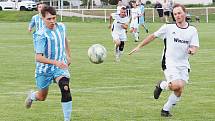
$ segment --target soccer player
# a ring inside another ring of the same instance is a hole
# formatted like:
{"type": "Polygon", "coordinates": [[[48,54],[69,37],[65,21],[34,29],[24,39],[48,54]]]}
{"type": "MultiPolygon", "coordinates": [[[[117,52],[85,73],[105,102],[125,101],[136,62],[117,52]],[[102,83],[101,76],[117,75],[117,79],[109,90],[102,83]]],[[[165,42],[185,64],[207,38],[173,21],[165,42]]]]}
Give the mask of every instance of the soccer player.
{"type": "Polygon", "coordinates": [[[71,62],[70,57],[70,51],[68,43],[66,36],[66,28],[64,24],[62,23],[56,23],[56,11],[53,7],[47,6],[45,6],[41,11],[42,17],[45,24],[44,28],[40,29],[40,30],[33,34],[35,43],[35,50],[36,66],[35,75],[36,81],[36,85],[38,89],[38,91],[32,92],[29,93],[27,99],[26,97],[25,104],[26,108],[31,108],[32,103],[35,101],[44,101],[46,98],[48,93],[49,85],[51,85],[52,81],[54,80],[58,85],[60,89],[61,93],[61,99],[62,107],[64,115],[64,121],[70,121],[72,109],[72,97],[70,91],[69,83],[70,77],[69,71],[68,69],[71,62]]]}
{"type": "Polygon", "coordinates": [[[141,1],[141,0],[140,1],[138,4],[140,4],[138,6],[141,12],[141,16],[139,18],[139,25],[140,25],[145,29],[146,33],[148,33],[148,29],[145,23],[145,18],[144,20],[145,14],[145,9],[144,5],[141,1]]]}
{"type": "Polygon", "coordinates": [[[133,8],[131,10],[131,20],[130,27],[130,31],[133,35],[135,39],[135,42],[138,42],[139,38],[138,27],[139,29],[139,23],[138,19],[141,15],[141,12],[137,5],[136,1],[132,1],[132,6],[133,8]]]}
{"type": "Polygon", "coordinates": [[[171,13],[171,5],[170,5],[168,0],[164,0],[163,6],[164,10],[164,14],[166,23],[169,23],[169,17],[171,13]]]}
{"type": "Polygon", "coordinates": [[[110,18],[110,22],[109,29],[110,27],[112,31],[112,35],[113,41],[115,44],[115,51],[116,61],[119,62],[120,60],[120,56],[122,55],[125,43],[126,39],[127,41],[126,31],[128,27],[129,19],[126,15],[126,8],[124,7],[122,7],[120,11],[120,14],[114,13],[111,14],[110,18]],[[113,23],[111,18],[115,19],[114,20],[113,23]]]}
{"type": "Polygon", "coordinates": [[[120,11],[122,7],[125,7],[122,2],[121,0],[118,1],[117,10],[117,14],[120,14],[120,11]]]}
{"type": "Polygon", "coordinates": [[[162,91],[168,89],[172,91],[167,101],[163,107],[161,111],[161,116],[168,117],[172,116],[170,113],[171,108],[180,100],[181,95],[183,91],[183,89],[188,82],[189,76],[190,65],[188,60],[190,55],[194,55],[197,51],[199,46],[199,40],[197,30],[196,28],[190,25],[186,21],[186,11],[184,6],[180,4],[175,4],[173,8],[173,13],[176,20],[176,23],[172,24],[164,24],[159,30],[145,38],[140,44],[129,53],[130,54],[137,51],[142,47],[146,45],[152,41],[157,37],[159,37],[163,39],[164,43],[164,47],[162,61],[162,68],[164,72],[165,78],[166,76],[166,81],[160,81],[156,86],[154,92],[154,99],[158,99],[162,91]]]}
{"type": "Polygon", "coordinates": [[[40,1],[37,5],[38,14],[34,15],[31,20],[29,24],[28,30],[30,33],[35,26],[35,31],[37,31],[41,28],[43,28],[44,24],[43,19],[42,21],[41,9],[46,5],[41,2],[40,1]]]}

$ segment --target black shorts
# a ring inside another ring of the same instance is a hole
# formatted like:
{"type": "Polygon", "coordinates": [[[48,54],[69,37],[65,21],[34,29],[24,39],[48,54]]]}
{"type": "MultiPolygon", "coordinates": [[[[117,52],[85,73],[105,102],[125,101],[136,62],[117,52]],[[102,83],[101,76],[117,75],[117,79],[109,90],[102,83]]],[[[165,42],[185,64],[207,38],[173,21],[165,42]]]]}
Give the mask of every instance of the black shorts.
{"type": "Polygon", "coordinates": [[[164,14],[166,16],[170,16],[170,11],[165,11],[164,14]]]}
{"type": "Polygon", "coordinates": [[[163,11],[164,10],[161,9],[157,10],[159,17],[163,17],[163,11]]]}

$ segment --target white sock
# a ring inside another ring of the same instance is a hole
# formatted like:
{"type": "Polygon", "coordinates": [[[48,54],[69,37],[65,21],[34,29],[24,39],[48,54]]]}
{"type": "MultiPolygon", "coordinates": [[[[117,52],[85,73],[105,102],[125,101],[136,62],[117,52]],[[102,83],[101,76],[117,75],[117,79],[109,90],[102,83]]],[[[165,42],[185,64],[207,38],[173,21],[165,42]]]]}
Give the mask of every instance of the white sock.
{"type": "Polygon", "coordinates": [[[166,111],[170,111],[172,107],[176,104],[177,101],[179,101],[180,97],[177,97],[174,93],[173,91],[172,94],[169,96],[168,100],[164,106],[163,105],[163,110],[166,111]]]}
{"type": "Polygon", "coordinates": [[[123,51],[121,51],[119,52],[120,56],[123,54],[123,51]]]}
{"type": "Polygon", "coordinates": [[[62,102],[62,107],[64,115],[64,121],[70,121],[71,120],[72,106],[72,101],[68,101],[70,102],[62,102]]]}
{"type": "Polygon", "coordinates": [[[31,95],[31,100],[36,101],[37,100],[36,97],[36,93],[38,92],[32,92],[31,95]]]}
{"type": "Polygon", "coordinates": [[[135,40],[139,40],[139,36],[138,32],[135,32],[134,34],[135,40]]]}
{"type": "Polygon", "coordinates": [[[32,92],[31,95],[31,100],[36,101],[37,100],[36,97],[36,93],[38,92],[32,92]]]}
{"type": "Polygon", "coordinates": [[[162,81],[160,84],[160,86],[162,90],[167,89],[168,85],[167,81],[162,81]]]}

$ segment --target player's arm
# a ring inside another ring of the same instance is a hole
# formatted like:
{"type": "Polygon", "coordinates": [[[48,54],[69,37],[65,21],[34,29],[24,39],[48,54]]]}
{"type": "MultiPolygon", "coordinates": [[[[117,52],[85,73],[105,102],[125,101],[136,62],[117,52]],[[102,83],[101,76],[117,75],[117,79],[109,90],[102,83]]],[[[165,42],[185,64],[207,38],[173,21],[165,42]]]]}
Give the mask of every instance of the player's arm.
{"type": "Polygon", "coordinates": [[[139,44],[137,45],[139,46],[135,47],[132,51],[130,51],[129,55],[131,55],[133,53],[138,51],[139,49],[148,44],[156,38],[157,37],[153,34],[152,34],[148,36],[139,44]]]}
{"type": "Polygon", "coordinates": [[[35,23],[34,18],[33,16],[29,24],[28,31],[31,32],[33,27],[35,26],[35,23]]]}
{"type": "Polygon", "coordinates": [[[37,53],[36,56],[36,61],[42,63],[47,64],[51,64],[56,66],[62,69],[67,69],[68,67],[68,65],[63,62],[49,59],[42,55],[44,54],[40,53],[37,53]]]}
{"type": "Polygon", "coordinates": [[[65,41],[66,55],[68,67],[71,63],[71,51],[69,46],[69,42],[67,38],[66,37],[65,41]]]}
{"type": "Polygon", "coordinates": [[[120,26],[124,29],[127,29],[128,28],[128,24],[125,23],[120,26]]]}
{"type": "Polygon", "coordinates": [[[113,20],[112,14],[110,14],[109,21],[109,25],[108,27],[110,30],[113,20]]]}
{"type": "Polygon", "coordinates": [[[36,58],[35,56],[36,61],[42,63],[47,64],[51,64],[56,66],[62,69],[67,69],[68,67],[69,66],[62,61],[52,60],[45,57],[44,55],[46,44],[46,38],[42,35],[36,35],[34,39],[36,47],[35,45],[36,58]]]}

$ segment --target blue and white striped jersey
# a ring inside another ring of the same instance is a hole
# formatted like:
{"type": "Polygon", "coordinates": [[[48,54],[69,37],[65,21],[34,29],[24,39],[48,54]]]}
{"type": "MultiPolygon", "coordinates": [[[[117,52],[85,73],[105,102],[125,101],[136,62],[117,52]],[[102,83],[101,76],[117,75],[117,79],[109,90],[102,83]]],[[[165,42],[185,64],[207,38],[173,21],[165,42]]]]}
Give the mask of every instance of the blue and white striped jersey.
{"type": "Polygon", "coordinates": [[[44,27],[44,23],[40,14],[36,14],[38,15],[34,15],[32,18],[30,23],[29,24],[29,28],[31,28],[35,27],[35,31],[37,31],[42,28],[44,27]]]}
{"type": "MultiPolygon", "coordinates": [[[[52,30],[45,27],[34,33],[33,36],[35,44],[35,53],[39,53],[43,54],[46,58],[53,60],[62,61],[64,61],[64,63],[67,63],[66,56],[65,40],[66,38],[66,29],[64,24],[62,23],[56,23],[56,27],[52,30]]],[[[36,67],[35,74],[48,73],[52,72],[53,71],[57,68],[58,68],[57,66],[50,64],[46,64],[38,62],[36,62],[36,67]]]]}

